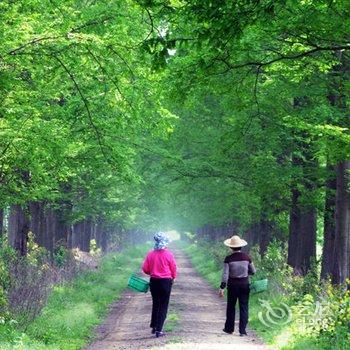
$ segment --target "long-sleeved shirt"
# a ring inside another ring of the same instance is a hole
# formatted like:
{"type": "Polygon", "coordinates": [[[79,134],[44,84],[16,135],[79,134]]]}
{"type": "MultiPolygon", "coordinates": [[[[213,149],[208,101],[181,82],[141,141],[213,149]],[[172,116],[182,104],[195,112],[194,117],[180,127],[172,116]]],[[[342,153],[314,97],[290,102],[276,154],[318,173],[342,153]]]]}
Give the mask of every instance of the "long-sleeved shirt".
{"type": "Polygon", "coordinates": [[[245,253],[238,251],[226,257],[224,261],[224,265],[222,277],[220,288],[223,289],[227,286],[228,283],[243,284],[248,284],[249,280],[248,276],[254,274],[256,270],[252,261],[250,257],[245,253]]]}
{"type": "Polygon", "coordinates": [[[159,250],[154,250],[149,252],[146,257],[142,265],[143,272],[149,275],[153,278],[168,278],[175,279],[177,275],[177,268],[175,260],[173,254],[167,249],[161,249],[159,250]]]}

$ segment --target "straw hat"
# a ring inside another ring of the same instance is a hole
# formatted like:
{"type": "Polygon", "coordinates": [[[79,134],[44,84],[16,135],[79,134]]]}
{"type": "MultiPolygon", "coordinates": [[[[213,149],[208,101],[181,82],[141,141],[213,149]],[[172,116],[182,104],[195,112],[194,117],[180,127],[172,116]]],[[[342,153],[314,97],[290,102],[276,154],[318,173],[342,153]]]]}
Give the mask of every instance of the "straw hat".
{"type": "Polygon", "coordinates": [[[245,246],[248,244],[245,240],[241,239],[238,235],[234,235],[230,238],[225,240],[224,243],[227,246],[233,248],[237,248],[245,246]]]}

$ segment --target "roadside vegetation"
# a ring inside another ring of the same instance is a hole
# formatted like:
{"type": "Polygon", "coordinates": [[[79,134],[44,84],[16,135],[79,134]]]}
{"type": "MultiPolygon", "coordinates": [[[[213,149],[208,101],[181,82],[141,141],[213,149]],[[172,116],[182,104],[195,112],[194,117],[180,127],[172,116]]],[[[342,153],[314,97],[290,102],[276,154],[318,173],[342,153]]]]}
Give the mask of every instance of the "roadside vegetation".
{"type": "MultiPolygon", "coordinates": [[[[269,287],[267,291],[251,295],[250,304],[250,326],[269,344],[277,349],[286,350],[347,350],[350,339],[350,292],[338,288],[327,282],[318,282],[319,274],[319,269],[317,265],[304,277],[293,275],[291,267],[287,265],[285,247],[275,241],[269,245],[266,253],[262,258],[255,247],[252,248],[250,254],[257,268],[257,273],[251,280],[269,278],[269,287]]],[[[222,263],[225,256],[230,254],[230,250],[221,243],[205,242],[193,242],[191,243],[181,243],[183,248],[191,259],[194,266],[201,275],[215,288],[219,288],[222,271],[222,263]]]]}
{"type": "MultiPolygon", "coordinates": [[[[293,322],[274,321],[271,328],[253,317],[251,323],[268,341],[281,347],[340,349],[349,339],[349,296],[342,291],[349,288],[350,268],[350,11],[349,0],[100,0],[1,0],[0,8],[0,341],[16,348],[77,349],[100,318],[107,304],[118,291],[120,281],[111,279],[113,259],[109,256],[98,271],[89,271],[74,259],[74,251],[88,253],[97,249],[104,253],[119,250],[160,230],[174,230],[194,233],[194,240],[211,242],[204,250],[214,258],[206,262],[204,276],[215,283],[224,251],[215,252],[217,243],[237,232],[248,242],[256,261],[260,271],[256,278],[269,277],[269,292],[252,297],[252,314],[259,315],[261,297],[275,307],[286,304],[294,315],[293,322]],[[308,312],[319,313],[320,317],[309,316],[308,312]],[[97,291],[95,279],[102,284],[97,291]]],[[[130,256],[113,267],[135,263],[130,256]]],[[[201,257],[201,246],[193,263],[201,257]]]]}
{"type": "MultiPolygon", "coordinates": [[[[6,300],[2,299],[2,309],[7,311],[2,313],[0,325],[0,350],[71,350],[80,349],[90,341],[94,336],[93,328],[104,320],[109,304],[118,299],[127,285],[127,280],[130,274],[140,266],[142,257],[148,248],[141,246],[127,249],[119,253],[111,253],[102,258],[100,265],[97,269],[91,269],[80,271],[72,280],[51,286],[51,291],[48,297],[47,304],[37,313],[41,313],[33,319],[24,320],[21,314],[15,313],[6,306],[6,300]]],[[[43,287],[36,285],[34,290],[28,290],[28,294],[35,294],[37,290],[43,287]]],[[[26,285],[27,289],[34,287],[26,285]]]]}

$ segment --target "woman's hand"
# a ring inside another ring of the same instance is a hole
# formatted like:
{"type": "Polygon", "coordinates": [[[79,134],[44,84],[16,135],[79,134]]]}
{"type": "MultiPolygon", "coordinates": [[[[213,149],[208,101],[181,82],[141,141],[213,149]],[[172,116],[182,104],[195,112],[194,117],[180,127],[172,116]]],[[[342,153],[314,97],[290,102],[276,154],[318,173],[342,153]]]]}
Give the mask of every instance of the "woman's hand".
{"type": "Polygon", "coordinates": [[[223,298],[224,296],[224,289],[220,289],[219,292],[219,297],[223,298]]]}

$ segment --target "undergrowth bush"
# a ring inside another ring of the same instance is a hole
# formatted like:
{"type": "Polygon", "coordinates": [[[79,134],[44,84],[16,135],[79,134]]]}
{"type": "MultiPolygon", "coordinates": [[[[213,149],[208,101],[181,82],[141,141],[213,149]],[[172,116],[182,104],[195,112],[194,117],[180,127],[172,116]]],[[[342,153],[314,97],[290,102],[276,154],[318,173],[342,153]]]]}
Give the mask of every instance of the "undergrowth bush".
{"type": "MultiPolygon", "coordinates": [[[[258,247],[254,247],[250,250],[250,254],[258,271],[253,279],[269,278],[269,291],[256,295],[252,295],[251,302],[251,322],[261,336],[276,348],[286,350],[303,350],[307,349],[314,350],[346,350],[350,341],[350,293],[343,288],[334,286],[329,282],[319,282],[319,266],[315,260],[312,264],[309,273],[305,276],[295,276],[292,269],[287,263],[287,247],[278,241],[272,241],[263,257],[259,254],[258,247]],[[281,319],[268,327],[260,321],[258,314],[264,311],[262,307],[262,300],[274,310],[281,310],[281,306],[290,309],[291,316],[289,323],[281,319]]],[[[220,243],[197,242],[193,239],[191,244],[184,246],[196,268],[214,287],[218,287],[220,279],[223,259],[230,251],[220,243]]]]}
{"type": "Polygon", "coordinates": [[[320,342],[325,344],[334,342],[338,345],[340,349],[344,348],[350,344],[350,291],[331,285],[329,282],[325,287],[323,294],[319,295],[317,301],[319,304],[320,310],[319,317],[316,318],[311,331],[319,337],[320,342]]]}
{"type": "Polygon", "coordinates": [[[0,241],[0,321],[4,321],[3,322],[9,318],[8,307],[8,299],[6,291],[9,287],[11,279],[10,271],[10,267],[13,262],[16,258],[16,254],[13,249],[5,245],[0,241]]]}
{"type": "Polygon", "coordinates": [[[54,285],[45,306],[34,320],[27,323],[25,330],[15,321],[10,319],[2,325],[0,321],[0,350],[75,350],[83,348],[93,335],[92,328],[100,322],[106,313],[108,305],[119,296],[126,286],[129,275],[136,269],[140,268],[142,259],[148,247],[134,247],[119,254],[112,254],[104,257],[98,269],[86,270],[75,277],[72,281],[54,285]]]}
{"type": "Polygon", "coordinates": [[[54,264],[58,267],[64,267],[67,263],[69,259],[69,254],[68,249],[64,246],[63,245],[59,245],[55,250],[54,252],[53,259],[54,264]]]}
{"type": "Polygon", "coordinates": [[[45,304],[53,286],[72,279],[81,270],[81,266],[71,257],[66,248],[61,248],[55,253],[53,261],[47,250],[37,245],[34,240],[34,236],[30,232],[28,243],[28,254],[24,257],[19,256],[14,249],[6,244],[0,244],[0,321],[2,322],[3,334],[10,334],[14,324],[18,327],[25,329],[30,322],[40,313],[45,304]]]}

